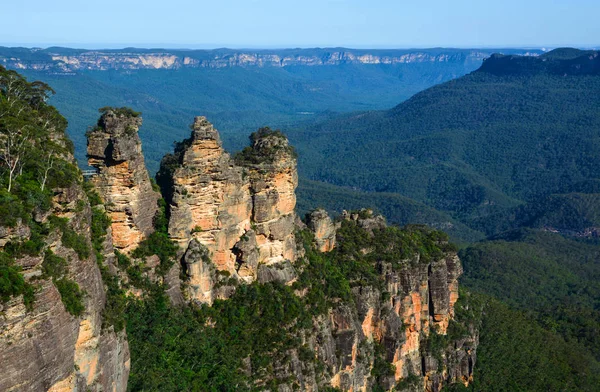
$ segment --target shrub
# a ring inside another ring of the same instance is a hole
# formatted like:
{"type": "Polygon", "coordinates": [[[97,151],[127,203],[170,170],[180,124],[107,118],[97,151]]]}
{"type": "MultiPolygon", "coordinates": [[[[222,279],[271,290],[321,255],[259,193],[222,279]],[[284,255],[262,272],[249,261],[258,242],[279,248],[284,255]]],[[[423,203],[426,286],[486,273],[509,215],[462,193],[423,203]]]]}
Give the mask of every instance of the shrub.
{"type": "Polygon", "coordinates": [[[15,266],[12,258],[4,252],[0,252],[0,300],[4,302],[8,301],[13,296],[24,295],[24,301],[28,309],[30,310],[32,306],[34,298],[34,288],[31,284],[27,283],[21,273],[21,269],[19,266],[15,266]]]}
{"type": "Polygon", "coordinates": [[[75,282],[66,278],[62,278],[54,281],[54,283],[59,292],[61,296],[61,299],[67,311],[71,314],[77,317],[81,315],[85,309],[85,307],[83,303],[83,299],[85,292],[80,289],[79,285],[75,282]]]}

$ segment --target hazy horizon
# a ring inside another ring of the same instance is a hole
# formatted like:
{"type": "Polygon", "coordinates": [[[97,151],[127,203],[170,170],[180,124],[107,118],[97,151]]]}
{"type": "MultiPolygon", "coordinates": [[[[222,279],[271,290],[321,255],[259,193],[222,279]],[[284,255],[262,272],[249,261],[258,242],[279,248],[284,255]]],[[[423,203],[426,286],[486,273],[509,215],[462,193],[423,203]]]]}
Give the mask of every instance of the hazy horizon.
{"type": "Polygon", "coordinates": [[[343,47],[360,49],[393,48],[428,48],[432,47],[481,48],[599,47],[600,24],[584,22],[592,16],[600,14],[600,2],[589,0],[559,0],[549,3],[542,0],[510,0],[500,3],[484,3],[473,0],[461,0],[450,3],[443,0],[432,0],[426,7],[412,2],[377,0],[367,3],[357,0],[311,0],[282,2],[274,0],[225,0],[218,2],[172,0],[167,4],[154,0],[106,0],[98,7],[72,0],[41,1],[33,0],[27,2],[11,2],[3,6],[3,28],[0,34],[1,45],[40,46],[57,46],[91,48],[151,47],[205,49],[226,47],[271,49],[282,48],[343,47]]]}
{"type": "Polygon", "coordinates": [[[115,50],[132,49],[151,50],[155,49],[182,50],[217,50],[221,49],[238,50],[276,50],[299,49],[328,49],[339,48],[353,50],[417,50],[440,49],[479,49],[483,50],[498,49],[515,49],[538,50],[549,51],[557,48],[566,47],[576,48],[584,50],[595,50],[600,49],[600,44],[596,45],[582,45],[576,44],[554,45],[504,45],[482,46],[460,46],[456,45],[444,46],[440,45],[410,46],[386,46],[368,45],[364,46],[360,45],[317,45],[297,46],[299,45],[267,46],[228,45],[208,44],[170,44],[150,43],[146,44],[140,43],[54,43],[0,42],[0,47],[12,48],[45,49],[56,47],[85,50],[115,50]]]}

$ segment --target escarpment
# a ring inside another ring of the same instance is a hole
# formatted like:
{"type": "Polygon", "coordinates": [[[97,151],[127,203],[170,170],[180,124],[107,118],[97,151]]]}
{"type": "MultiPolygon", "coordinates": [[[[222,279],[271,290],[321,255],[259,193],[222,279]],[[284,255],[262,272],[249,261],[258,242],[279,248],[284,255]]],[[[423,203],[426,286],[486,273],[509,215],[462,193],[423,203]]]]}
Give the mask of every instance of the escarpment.
{"type": "Polygon", "coordinates": [[[97,174],[93,176],[91,180],[105,203],[108,214],[112,221],[112,236],[114,247],[123,252],[128,253],[135,248],[154,231],[153,219],[158,209],[157,202],[161,195],[153,190],[144,161],[138,131],[142,121],[138,114],[130,110],[106,108],[99,120],[97,126],[88,132],[88,164],[97,169],[97,174]]]}
{"type": "MultiPolygon", "coordinates": [[[[25,278],[36,288],[32,306],[28,308],[23,297],[14,298],[1,306],[0,332],[0,391],[68,391],[82,390],[99,391],[103,390],[126,391],[129,368],[129,350],[125,332],[105,325],[104,312],[107,300],[102,278],[94,253],[90,251],[91,247],[90,233],[91,213],[87,198],[80,185],[74,184],[67,188],[55,189],[51,214],[39,220],[41,224],[49,224],[51,228],[37,255],[23,255],[15,261],[23,270],[25,278]]],[[[33,241],[29,235],[24,241],[33,241]]]]}
{"type": "MultiPolygon", "coordinates": [[[[3,171],[0,189],[3,195],[3,208],[0,214],[0,268],[2,279],[0,302],[0,391],[126,391],[130,364],[128,343],[123,328],[111,323],[108,316],[109,300],[104,279],[107,265],[93,246],[98,243],[92,236],[96,213],[91,207],[81,174],[76,165],[69,142],[63,133],[67,123],[53,108],[44,104],[46,96],[42,86],[30,84],[13,74],[12,81],[20,84],[20,95],[8,96],[19,104],[17,110],[2,106],[6,117],[20,120],[29,126],[37,126],[39,133],[26,146],[29,154],[23,156],[21,169],[12,189],[5,189],[3,171]],[[42,94],[34,111],[30,107],[32,101],[19,101],[28,94],[42,94]],[[35,198],[32,204],[24,195],[35,198]],[[40,158],[44,159],[45,166],[40,166],[40,158]]],[[[3,138],[9,130],[2,122],[0,129],[3,138]]],[[[4,80],[4,71],[0,68],[0,87],[4,80]]],[[[100,237],[111,237],[104,230],[100,237]]]]}
{"type": "MultiPolygon", "coordinates": [[[[418,227],[403,229],[388,227],[384,219],[368,210],[342,214],[341,219],[334,222],[323,209],[307,214],[306,224],[299,223],[294,211],[297,180],[295,155],[286,138],[278,131],[264,128],[250,136],[251,144],[233,158],[223,150],[218,133],[204,117],[196,117],[191,137],[177,145],[174,153],[164,157],[157,177],[169,204],[169,234],[179,245],[189,298],[194,302],[212,304],[215,300],[233,297],[236,285],[278,283],[290,286],[305,303],[312,326],[290,333],[290,337],[303,342],[302,347],[272,354],[277,366],[255,383],[260,388],[275,380],[282,390],[316,390],[330,386],[346,391],[368,391],[378,386],[386,389],[439,391],[446,384],[456,382],[467,384],[472,378],[478,336],[474,327],[466,321],[454,320],[454,310],[458,297],[458,278],[462,271],[456,252],[441,233],[418,227]]],[[[249,357],[247,366],[254,367],[249,357]]]]}
{"type": "MultiPolygon", "coordinates": [[[[232,157],[223,150],[218,133],[204,117],[195,118],[190,138],[176,145],[175,152],[164,157],[157,177],[167,209],[148,177],[137,132],[142,120],[130,109],[105,108],[97,126],[88,133],[89,164],[98,170],[85,183],[63,135],[51,134],[46,141],[59,140],[56,150],[50,151],[52,166],[45,173],[34,160],[25,170],[49,175],[43,186],[23,178],[15,182],[15,195],[36,190],[37,204],[11,197],[11,190],[0,189],[16,216],[0,215],[0,268],[10,276],[9,294],[2,285],[0,301],[0,391],[125,391],[130,386],[131,390],[161,388],[141,382],[148,374],[154,384],[171,377],[194,378],[191,384],[176,379],[175,384],[210,389],[218,385],[244,390],[315,391],[332,387],[344,391],[396,390],[437,392],[451,382],[469,383],[473,377],[478,337],[473,320],[459,319],[458,278],[462,271],[456,252],[443,233],[419,226],[400,228],[387,226],[385,219],[369,210],[346,212],[334,220],[323,210],[312,211],[302,223],[295,212],[298,179],[295,152],[282,132],[263,127],[250,136],[251,145],[232,157]],[[169,354],[190,348],[161,342],[178,342],[184,330],[198,344],[181,356],[169,354]],[[185,364],[184,372],[164,372],[164,357],[174,369],[185,364]],[[216,381],[193,373],[207,371],[220,375],[216,381]],[[132,353],[138,356],[131,362],[127,332],[131,337],[132,353]],[[175,325],[176,339],[169,335],[175,325]]],[[[174,383],[167,379],[165,390],[174,383]]]]}
{"type": "Polygon", "coordinates": [[[243,151],[235,160],[223,150],[218,131],[203,117],[197,117],[193,123],[191,137],[178,145],[174,154],[166,156],[162,161],[158,179],[167,197],[169,205],[169,234],[186,255],[183,263],[189,278],[190,295],[197,301],[211,303],[215,297],[227,297],[229,290],[223,289],[216,293],[208,282],[214,282],[216,278],[207,275],[209,270],[214,270],[218,276],[249,283],[262,277],[261,281],[277,280],[286,283],[294,278],[288,265],[296,260],[296,247],[294,229],[297,179],[296,158],[285,137],[278,132],[263,129],[252,135],[252,145],[243,151]],[[187,249],[197,244],[206,247],[209,256],[202,259],[195,258],[187,249]],[[267,270],[275,264],[279,265],[276,272],[267,270]],[[212,269],[206,263],[215,264],[212,269]]]}
{"type": "MultiPolygon", "coordinates": [[[[325,366],[322,374],[305,361],[301,374],[291,365],[280,374],[292,373],[299,380],[300,390],[314,390],[324,386],[331,386],[346,391],[370,391],[378,387],[384,390],[411,391],[440,391],[446,384],[458,382],[467,385],[472,379],[478,341],[477,331],[468,320],[456,320],[454,308],[458,299],[457,285],[462,269],[455,250],[441,233],[422,227],[410,227],[399,229],[387,226],[382,218],[365,210],[356,213],[344,214],[335,226],[337,246],[326,253],[319,252],[324,242],[315,235],[324,231],[323,225],[310,224],[311,236],[304,236],[309,266],[303,265],[299,280],[294,286],[307,298],[314,298],[316,285],[331,285],[331,305],[328,310],[313,318],[313,327],[304,334],[304,346],[313,352],[315,360],[325,366]],[[344,271],[344,278],[331,278],[323,267],[311,272],[310,264],[324,257],[344,271]],[[349,284],[348,289],[342,289],[344,281],[349,284]]],[[[309,219],[329,220],[324,211],[315,211],[309,219]]]]}

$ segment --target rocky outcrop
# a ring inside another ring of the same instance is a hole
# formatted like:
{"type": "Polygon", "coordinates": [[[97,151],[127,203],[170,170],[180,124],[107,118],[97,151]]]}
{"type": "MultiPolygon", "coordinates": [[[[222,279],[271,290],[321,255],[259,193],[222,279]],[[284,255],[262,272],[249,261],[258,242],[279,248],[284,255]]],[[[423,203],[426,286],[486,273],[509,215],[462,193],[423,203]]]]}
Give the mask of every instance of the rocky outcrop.
{"type": "MultiPolygon", "coordinates": [[[[51,278],[43,274],[44,250],[37,256],[26,256],[16,260],[23,269],[25,278],[36,287],[35,299],[32,309],[27,309],[22,296],[14,298],[1,306],[0,323],[0,390],[5,391],[126,391],[129,370],[129,351],[125,333],[114,331],[112,327],[102,328],[103,320],[102,314],[106,301],[105,290],[94,252],[75,252],[60,233],[61,229],[54,227],[45,240],[44,249],[52,251],[54,255],[66,261],[66,277],[79,285],[84,292],[83,303],[85,309],[80,316],[74,316],[67,311],[57,287],[51,278]]],[[[53,215],[67,220],[66,226],[90,249],[91,245],[90,236],[91,210],[81,186],[75,183],[68,188],[54,190],[54,204],[51,211],[53,215]]]]}
{"type": "MultiPolygon", "coordinates": [[[[252,146],[247,148],[236,163],[224,150],[218,133],[205,117],[196,117],[191,137],[178,145],[175,154],[164,157],[158,178],[168,199],[169,207],[169,234],[180,246],[182,255],[195,240],[207,249],[210,261],[221,276],[249,283],[257,279],[259,266],[281,263],[285,261],[294,262],[296,258],[294,231],[297,177],[296,160],[286,138],[279,133],[264,130],[254,135],[252,146]]],[[[189,263],[186,258],[184,264],[189,280],[191,298],[201,302],[211,302],[214,294],[208,294],[207,285],[211,280],[204,275],[205,264],[189,263]]]]}
{"type": "MultiPolygon", "coordinates": [[[[454,322],[454,306],[458,298],[458,278],[462,271],[456,251],[448,250],[440,258],[432,260],[422,260],[417,253],[404,260],[391,261],[381,253],[381,261],[376,263],[384,285],[378,286],[363,282],[352,289],[353,303],[343,302],[333,306],[327,315],[315,318],[312,332],[304,336],[305,344],[325,366],[324,379],[312,378],[305,375],[318,373],[305,362],[300,375],[292,362],[281,374],[292,373],[301,383],[300,390],[315,390],[327,385],[346,391],[371,391],[376,383],[388,390],[407,391],[439,391],[448,383],[460,382],[466,385],[472,380],[478,341],[477,333],[472,325],[465,325],[466,333],[459,336],[448,337],[449,322],[454,322]],[[393,365],[393,373],[382,372],[382,366],[375,363],[385,363],[393,365]]],[[[364,209],[361,213],[346,214],[346,224],[356,225],[373,234],[382,229],[383,219],[364,209]]],[[[375,250],[366,248],[360,251],[367,255],[375,250]]]]}
{"type": "Polygon", "coordinates": [[[136,248],[138,244],[154,231],[153,224],[153,219],[158,209],[157,202],[160,196],[153,190],[144,161],[138,131],[142,121],[138,114],[126,109],[109,109],[105,110],[98,122],[97,126],[88,132],[88,163],[97,170],[98,174],[93,176],[91,180],[100,194],[106,206],[107,212],[112,221],[112,240],[115,247],[122,252],[127,253],[136,248]]]}
{"type": "Polygon", "coordinates": [[[238,157],[238,161],[248,173],[252,203],[252,222],[255,226],[256,237],[259,255],[259,263],[270,265],[286,260],[294,262],[296,258],[296,246],[294,232],[296,198],[295,191],[298,184],[298,179],[295,154],[289,144],[287,138],[277,131],[273,132],[265,127],[251,136],[252,146],[244,150],[238,157]]]}
{"type": "Polygon", "coordinates": [[[336,227],[326,211],[322,209],[318,209],[306,215],[306,225],[314,233],[317,249],[322,252],[329,252],[335,247],[336,227]]]}

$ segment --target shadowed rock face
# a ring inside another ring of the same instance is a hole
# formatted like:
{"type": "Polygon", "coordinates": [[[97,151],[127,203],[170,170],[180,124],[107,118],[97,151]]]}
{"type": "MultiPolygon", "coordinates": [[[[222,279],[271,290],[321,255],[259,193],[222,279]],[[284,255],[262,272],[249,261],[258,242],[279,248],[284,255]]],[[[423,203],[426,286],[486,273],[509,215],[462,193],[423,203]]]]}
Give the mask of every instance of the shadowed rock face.
{"type": "Polygon", "coordinates": [[[106,204],[107,212],[112,220],[112,233],[114,246],[122,252],[127,253],[136,248],[139,243],[154,231],[153,224],[153,219],[157,211],[157,201],[160,196],[152,188],[142,153],[140,140],[137,131],[142,122],[141,118],[130,112],[125,112],[121,109],[104,111],[97,125],[88,135],[88,164],[98,169],[98,174],[91,179],[106,204]]]}
{"type": "MultiPolygon", "coordinates": [[[[42,276],[43,251],[40,256],[27,256],[15,261],[23,268],[25,278],[37,287],[33,308],[27,311],[21,295],[1,305],[0,328],[0,391],[126,391],[130,360],[125,332],[115,333],[112,327],[102,328],[102,314],[106,301],[105,291],[100,272],[93,252],[86,258],[82,258],[73,250],[63,245],[61,232],[56,227],[45,240],[45,248],[67,261],[67,276],[79,285],[86,293],[83,299],[85,310],[81,316],[75,317],[67,312],[57,289],[51,279],[42,276]]],[[[91,210],[84,192],[80,185],[76,183],[69,188],[54,189],[52,213],[68,220],[67,225],[85,240],[91,249],[90,234],[91,210]]],[[[18,234],[28,238],[29,233],[19,232],[18,234]]]]}
{"type": "MultiPolygon", "coordinates": [[[[269,134],[254,138],[249,151],[252,160],[236,162],[224,150],[218,133],[205,117],[197,117],[194,122],[191,137],[180,144],[174,154],[163,158],[160,177],[169,184],[165,194],[170,195],[169,205],[170,209],[169,234],[180,246],[183,254],[193,238],[206,247],[212,263],[224,274],[249,283],[257,279],[258,265],[270,265],[286,261],[294,262],[296,258],[296,248],[294,230],[297,179],[296,162],[286,139],[280,135],[269,134]]],[[[207,279],[193,263],[188,265],[187,271],[190,281],[190,295],[199,302],[211,302],[214,295],[207,294],[206,285],[207,279]]]]}

